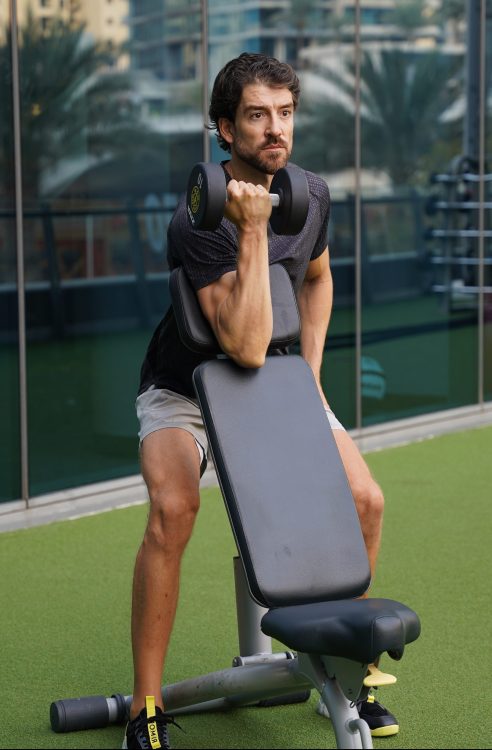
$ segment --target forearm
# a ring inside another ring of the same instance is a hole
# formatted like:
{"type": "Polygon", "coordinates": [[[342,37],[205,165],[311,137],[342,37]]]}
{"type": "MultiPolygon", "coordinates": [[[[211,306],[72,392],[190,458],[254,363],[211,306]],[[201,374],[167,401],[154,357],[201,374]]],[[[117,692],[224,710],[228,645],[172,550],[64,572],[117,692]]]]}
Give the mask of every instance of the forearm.
{"type": "Polygon", "coordinates": [[[228,198],[224,214],[237,228],[237,270],[224,274],[215,282],[199,290],[198,295],[204,313],[211,324],[222,349],[240,366],[254,368],[262,366],[271,340],[273,327],[271,298],[269,282],[269,266],[267,226],[272,207],[268,191],[261,185],[255,185],[232,179],[227,186],[228,198]]]}
{"type": "Polygon", "coordinates": [[[298,299],[301,321],[301,335],[300,339],[301,353],[312,369],[320,394],[326,403],[326,399],[323,394],[321,384],[321,369],[325,342],[331,315],[333,295],[333,286],[331,273],[325,273],[309,281],[304,282],[298,295],[298,299]]]}
{"type": "Polygon", "coordinates": [[[216,319],[216,328],[218,337],[224,351],[239,364],[245,367],[259,367],[264,363],[266,352],[272,336],[273,319],[269,278],[268,245],[266,226],[260,226],[251,231],[243,231],[238,233],[238,265],[233,285],[228,295],[224,297],[217,306],[216,319]]]}

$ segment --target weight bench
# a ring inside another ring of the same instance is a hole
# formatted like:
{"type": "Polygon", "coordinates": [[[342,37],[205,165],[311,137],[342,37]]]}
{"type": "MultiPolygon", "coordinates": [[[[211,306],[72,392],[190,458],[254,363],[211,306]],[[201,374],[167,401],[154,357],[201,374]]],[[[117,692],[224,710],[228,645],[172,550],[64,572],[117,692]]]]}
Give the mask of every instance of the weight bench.
{"type": "MultiPolygon", "coordinates": [[[[183,341],[195,351],[217,358],[203,362],[194,372],[193,379],[221,489],[239,554],[234,560],[240,655],[234,658],[232,667],[162,688],[165,709],[174,714],[248,705],[268,705],[305,699],[315,687],[330,714],[338,748],[372,748],[372,739],[366,722],[359,718],[355,703],[368,695],[369,689],[364,683],[370,665],[386,651],[393,659],[401,659],[405,645],[419,638],[420,624],[417,614],[401,603],[388,599],[360,598],[370,585],[370,571],[359,521],[344,470],[310,367],[299,355],[276,356],[278,349],[292,344],[299,336],[299,317],[293,288],[283,266],[275,265],[270,268],[274,331],[269,354],[263,367],[255,370],[242,368],[223,355],[182,268],[172,272],[170,282],[173,305],[183,341]],[[271,637],[288,647],[285,652],[272,652],[271,637]]],[[[132,697],[117,694],[55,701],[50,708],[52,730],[59,732],[98,727],[125,721],[132,697]]]]}

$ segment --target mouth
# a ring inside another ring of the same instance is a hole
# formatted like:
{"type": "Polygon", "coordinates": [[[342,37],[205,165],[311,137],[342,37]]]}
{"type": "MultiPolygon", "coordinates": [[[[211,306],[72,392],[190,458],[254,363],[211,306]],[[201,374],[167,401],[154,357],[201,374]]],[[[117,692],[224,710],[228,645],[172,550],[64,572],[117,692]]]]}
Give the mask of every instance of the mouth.
{"type": "Polygon", "coordinates": [[[272,151],[283,150],[286,148],[285,147],[279,144],[270,144],[266,146],[261,150],[268,151],[272,151]]]}

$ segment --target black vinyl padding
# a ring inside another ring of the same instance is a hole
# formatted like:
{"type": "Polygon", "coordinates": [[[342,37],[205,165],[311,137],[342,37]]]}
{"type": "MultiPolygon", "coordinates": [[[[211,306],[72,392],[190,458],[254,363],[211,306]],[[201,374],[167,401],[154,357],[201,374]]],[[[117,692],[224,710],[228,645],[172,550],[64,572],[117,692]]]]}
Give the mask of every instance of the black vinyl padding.
{"type": "MultiPolygon", "coordinates": [[[[175,268],[171,273],[169,282],[171,298],[180,336],[184,344],[191,350],[205,356],[214,356],[223,353],[209,323],[203,314],[195,292],[185,273],[184,268],[175,268]]],[[[270,265],[270,288],[272,301],[273,323],[273,332],[269,350],[287,347],[294,343],[299,338],[300,328],[300,321],[296,298],[288,273],[280,264],[270,265]]]]}
{"type": "Polygon", "coordinates": [[[401,658],[405,645],[417,639],[420,633],[420,621],[415,612],[399,602],[387,599],[362,599],[326,602],[273,609],[263,616],[261,626],[264,633],[275,638],[293,650],[348,658],[364,664],[374,662],[385,650],[394,658],[401,658]]]}
{"type": "Polygon", "coordinates": [[[201,408],[218,477],[251,593],[261,605],[273,607],[360,596],[369,586],[370,574],[366,551],[356,510],[338,450],[310,367],[301,356],[269,356],[263,367],[253,370],[239,367],[229,360],[214,360],[203,363],[193,372],[194,385],[201,408]]]}
{"type": "MultiPolygon", "coordinates": [[[[417,639],[421,631],[418,615],[401,603],[386,599],[359,599],[370,584],[370,569],[357,513],[338,450],[311,369],[301,356],[268,356],[263,368],[244,369],[227,359],[203,361],[192,375],[218,477],[251,594],[258,603],[270,609],[262,619],[262,630],[295,651],[341,657],[368,665],[386,651],[394,658],[401,658],[405,645],[417,639]]],[[[172,299],[181,335],[188,347],[203,354],[217,354],[221,351],[182,268],[171,274],[172,299]]],[[[276,348],[289,345],[299,334],[299,316],[295,297],[288,275],[281,266],[271,266],[271,284],[276,348]]]]}

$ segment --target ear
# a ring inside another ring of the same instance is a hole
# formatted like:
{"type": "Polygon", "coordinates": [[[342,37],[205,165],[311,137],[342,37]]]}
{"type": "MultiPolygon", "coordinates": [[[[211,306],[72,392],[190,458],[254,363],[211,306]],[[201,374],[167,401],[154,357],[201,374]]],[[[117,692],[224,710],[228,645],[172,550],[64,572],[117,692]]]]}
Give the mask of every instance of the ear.
{"type": "Polygon", "coordinates": [[[219,118],[218,122],[218,126],[221,137],[226,141],[229,145],[233,143],[234,139],[234,125],[229,119],[225,118],[219,118]]]}

